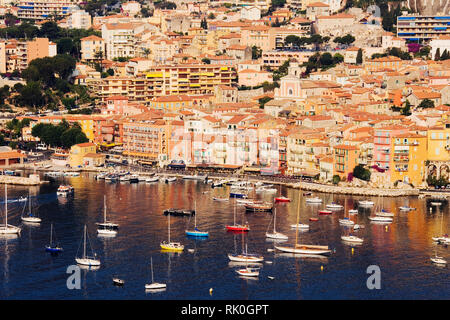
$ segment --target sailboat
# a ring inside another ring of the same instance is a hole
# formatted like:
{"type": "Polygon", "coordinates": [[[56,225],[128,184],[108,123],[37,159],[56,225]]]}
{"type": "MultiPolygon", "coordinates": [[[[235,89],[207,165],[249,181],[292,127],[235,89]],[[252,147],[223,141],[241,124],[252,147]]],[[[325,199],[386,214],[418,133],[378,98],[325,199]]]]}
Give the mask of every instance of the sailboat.
{"type": "Polygon", "coordinates": [[[78,264],[87,266],[91,267],[92,266],[100,266],[100,261],[101,260],[97,259],[97,255],[94,252],[94,256],[91,257],[86,255],[86,244],[87,232],[87,228],[85,224],[84,229],[84,233],[83,250],[83,254],[81,258],[77,257],[75,259],[78,264]]]}
{"type": "Polygon", "coordinates": [[[264,261],[264,257],[262,255],[249,253],[248,252],[247,243],[245,246],[245,253],[244,250],[244,235],[242,232],[242,253],[240,254],[228,254],[228,258],[232,261],[237,262],[246,262],[256,263],[264,261]]]}
{"type": "MultiPolygon", "coordinates": [[[[27,216],[21,216],[21,220],[25,222],[34,223],[40,223],[42,220],[38,217],[33,215],[32,211],[31,200],[31,196],[29,196],[29,212],[27,216]]],[[[24,209],[24,211],[26,207],[25,205],[24,209]]]]}
{"type": "Polygon", "coordinates": [[[45,246],[45,249],[47,252],[56,253],[63,251],[63,248],[58,245],[53,243],[53,222],[51,225],[50,240],[50,244],[45,246]]]}
{"type": "Polygon", "coordinates": [[[384,217],[393,217],[394,215],[394,214],[385,210],[384,209],[383,203],[383,199],[381,195],[381,210],[377,212],[375,212],[376,217],[377,216],[384,217]]]}
{"type": "Polygon", "coordinates": [[[266,237],[268,238],[280,240],[287,240],[288,238],[289,237],[285,235],[276,231],[276,209],[275,207],[274,216],[273,231],[272,233],[268,232],[266,232],[266,237]]]}
{"type": "MultiPolygon", "coordinates": [[[[363,243],[363,239],[349,233],[348,235],[343,235],[341,236],[341,240],[343,240],[345,242],[353,244],[361,244],[363,243]]],[[[339,219],[339,223],[346,226],[357,226],[354,222],[347,217],[343,218],[345,219],[339,219]]]]}
{"type": "Polygon", "coordinates": [[[145,284],[145,289],[147,290],[164,289],[166,288],[166,284],[162,283],[160,283],[154,282],[153,270],[152,257],[151,258],[151,270],[152,282],[149,284],[145,284]]]}
{"type": "Polygon", "coordinates": [[[5,184],[5,223],[4,225],[0,225],[0,233],[1,235],[10,234],[20,234],[21,230],[21,229],[22,228],[11,225],[8,224],[8,213],[7,202],[8,204],[7,195],[7,184],[5,184]]]}
{"type": "Polygon", "coordinates": [[[281,194],[281,184],[280,186],[279,193],[280,195],[274,199],[275,201],[275,203],[282,202],[289,202],[291,201],[290,198],[286,197],[281,194]]]}
{"type": "Polygon", "coordinates": [[[97,233],[100,235],[110,235],[112,236],[117,234],[117,231],[113,229],[117,229],[119,225],[111,222],[107,222],[106,215],[106,208],[107,210],[106,203],[106,194],[104,197],[104,222],[102,223],[98,223],[96,224],[100,227],[97,229],[97,233]]]}
{"type": "MultiPolygon", "coordinates": [[[[335,200],[333,199],[331,203],[326,205],[326,209],[333,210],[340,210],[344,208],[343,206],[333,201],[335,200]]],[[[332,197],[334,198],[334,196],[332,197]]]]}
{"type": "MultiPolygon", "coordinates": [[[[390,223],[394,220],[388,215],[381,214],[381,215],[379,214],[383,212],[383,208],[382,211],[378,212],[377,213],[376,208],[374,211],[376,212],[374,216],[370,216],[368,217],[371,222],[382,223],[390,223]]],[[[380,206],[381,208],[380,201],[378,201],[377,206],[380,206]]]]}
{"type": "Polygon", "coordinates": [[[432,237],[432,240],[439,243],[450,243],[450,238],[448,234],[443,234],[443,214],[442,212],[441,219],[441,225],[440,232],[441,236],[432,237]]]}
{"type": "MultiPolygon", "coordinates": [[[[194,217],[194,230],[186,230],[186,235],[190,236],[199,237],[207,237],[209,236],[209,232],[201,231],[197,229],[196,222],[196,218],[197,214],[195,214],[194,217]]],[[[194,208],[195,212],[197,212],[196,207],[196,201],[194,204],[194,208]]]]}
{"type": "Polygon", "coordinates": [[[437,246],[436,244],[435,251],[435,255],[434,257],[430,257],[430,259],[433,263],[441,265],[443,265],[447,264],[447,262],[444,258],[437,255],[437,246]]]}
{"type": "Polygon", "coordinates": [[[168,216],[168,241],[163,241],[160,243],[160,247],[164,250],[173,251],[183,251],[184,249],[184,245],[183,245],[179,242],[171,242],[170,239],[170,214],[166,216],[168,216]]]}
{"type": "MultiPolygon", "coordinates": [[[[339,223],[342,225],[348,226],[352,226],[354,225],[354,221],[350,220],[348,216],[346,216],[342,219],[339,219],[339,223]]],[[[345,204],[344,213],[346,213],[346,202],[345,201],[344,206],[345,204]]]]}
{"type": "MultiPolygon", "coordinates": [[[[298,228],[297,226],[295,242],[294,246],[275,246],[275,249],[279,250],[279,251],[297,254],[307,254],[318,255],[332,253],[328,246],[302,244],[298,244],[298,228]]],[[[296,224],[299,225],[299,218],[301,198],[301,191],[299,188],[299,197],[298,202],[297,219],[296,224]]]]}
{"type": "Polygon", "coordinates": [[[249,224],[236,224],[236,205],[235,203],[234,210],[234,221],[233,225],[226,225],[227,230],[232,231],[249,231],[250,229],[248,225],[249,224]]]}

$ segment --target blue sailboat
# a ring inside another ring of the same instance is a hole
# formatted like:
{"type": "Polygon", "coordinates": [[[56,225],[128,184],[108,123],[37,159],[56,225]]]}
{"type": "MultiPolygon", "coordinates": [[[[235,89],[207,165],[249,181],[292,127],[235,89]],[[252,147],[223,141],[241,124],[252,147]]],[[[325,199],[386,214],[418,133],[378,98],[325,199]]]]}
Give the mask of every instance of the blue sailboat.
{"type": "Polygon", "coordinates": [[[53,243],[53,233],[52,228],[53,230],[53,224],[51,224],[50,242],[50,244],[45,246],[45,251],[52,253],[58,253],[63,251],[63,248],[58,245],[53,243]]]}
{"type": "MultiPolygon", "coordinates": [[[[194,230],[187,230],[185,231],[187,236],[198,237],[207,237],[209,236],[209,232],[201,231],[197,228],[196,223],[196,216],[198,215],[194,215],[194,230]]],[[[194,204],[195,206],[195,213],[196,211],[196,204],[194,204]]]]}

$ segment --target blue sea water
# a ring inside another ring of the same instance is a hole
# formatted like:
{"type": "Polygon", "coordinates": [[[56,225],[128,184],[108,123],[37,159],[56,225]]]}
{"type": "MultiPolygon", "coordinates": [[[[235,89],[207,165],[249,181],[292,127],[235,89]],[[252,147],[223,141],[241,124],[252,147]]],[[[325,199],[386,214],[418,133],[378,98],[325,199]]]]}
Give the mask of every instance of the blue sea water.
{"type": "MultiPolygon", "coordinates": [[[[271,227],[272,213],[246,213],[243,206],[237,205],[237,220],[244,219],[250,223],[251,231],[246,234],[227,233],[225,225],[233,222],[234,199],[224,202],[213,201],[212,196],[228,196],[229,187],[212,189],[210,185],[197,181],[179,181],[171,183],[111,183],[95,179],[93,174],[84,173],[79,177],[61,178],[52,183],[36,187],[8,186],[8,200],[31,194],[35,211],[43,221],[40,225],[21,224],[20,217],[26,202],[8,203],[8,222],[14,225],[22,225],[22,234],[16,238],[0,238],[0,298],[5,299],[181,299],[197,300],[210,299],[292,300],[301,299],[450,299],[449,269],[431,264],[429,259],[435,252],[449,260],[449,248],[432,244],[431,237],[439,234],[441,229],[448,231],[448,207],[435,208],[430,212],[425,201],[415,197],[374,199],[387,210],[395,213],[394,222],[388,226],[371,224],[368,218],[370,210],[361,210],[351,219],[366,227],[354,233],[365,239],[361,246],[352,247],[343,243],[339,237],[349,231],[339,224],[338,219],[344,217],[343,210],[328,216],[318,216],[316,211],[333,201],[346,205],[347,210],[354,207],[358,197],[318,194],[324,201],[322,205],[307,205],[303,196],[300,207],[300,222],[310,224],[310,231],[299,233],[299,242],[328,245],[336,252],[325,258],[300,258],[267,250],[274,248],[274,243],[266,240],[265,233],[271,227]],[[66,283],[68,266],[75,264],[75,257],[81,253],[83,225],[87,225],[90,245],[102,262],[99,270],[81,270],[81,289],[68,290],[66,283]],[[168,208],[194,209],[194,200],[197,208],[197,228],[210,232],[207,239],[186,238],[185,229],[193,227],[194,219],[185,217],[170,217],[171,240],[180,242],[186,246],[182,253],[161,252],[159,243],[168,238],[168,218],[162,212],[168,208]],[[246,243],[249,251],[262,254],[265,258],[258,279],[243,279],[234,271],[240,267],[229,262],[226,254],[242,251],[246,243]],[[108,219],[121,225],[115,238],[104,238],[97,236],[95,223],[103,220],[103,198],[106,194],[108,219]],[[381,271],[381,289],[368,290],[366,282],[370,275],[366,271],[369,265],[378,265],[381,271]],[[64,252],[56,256],[49,255],[43,248],[49,243],[51,222],[64,252]],[[150,258],[152,256],[155,281],[167,283],[167,290],[157,293],[146,293],[143,286],[151,281],[150,258]],[[55,196],[59,183],[71,183],[75,189],[75,196],[64,198],[55,196]],[[124,287],[116,287],[111,283],[114,275],[126,280],[124,287]],[[418,209],[408,213],[399,212],[398,207],[407,204],[418,209]],[[319,221],[311,222],[308,217],[319,217],[319,221]],[[186,249],[194,249],[193,254],[186,249]]],[[[289,203],[277,203],[276,230],[289,236],[288,244],[295,242],[295,230],[289,226],[296,222],[299,194],[298,190],[282,187],[280,192],[293,200],[289,203]]],[[[271,201],[276,194],[259,194],[255,197],[271,201]]],[[[4,209],[0,221],[4,221],[4,209]]]]}

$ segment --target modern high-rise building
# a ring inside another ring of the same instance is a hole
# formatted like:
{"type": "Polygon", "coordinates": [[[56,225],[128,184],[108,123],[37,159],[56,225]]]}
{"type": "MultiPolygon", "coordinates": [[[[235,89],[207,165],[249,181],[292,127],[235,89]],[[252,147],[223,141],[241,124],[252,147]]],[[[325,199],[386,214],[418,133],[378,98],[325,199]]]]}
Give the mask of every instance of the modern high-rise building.
{"type": "Polygon", "coordinates": [[[415,41],[437,39],[441,36],[446,35],[450,35],[450,15],[446,16],[430,16],[408,15],[405,15],[397,17],[397,37],[403,38],[408,40],[415,41]]]}
{"type": "Polygon", "coordinates": [[[19,19],[45,20],[54,15],[59,16],[66,16],[70,14],[72,10],[76,9],[78,4],[84,1],[81,0],[18,0],[18,7],[19,8],[18,15],[19,19]]]}

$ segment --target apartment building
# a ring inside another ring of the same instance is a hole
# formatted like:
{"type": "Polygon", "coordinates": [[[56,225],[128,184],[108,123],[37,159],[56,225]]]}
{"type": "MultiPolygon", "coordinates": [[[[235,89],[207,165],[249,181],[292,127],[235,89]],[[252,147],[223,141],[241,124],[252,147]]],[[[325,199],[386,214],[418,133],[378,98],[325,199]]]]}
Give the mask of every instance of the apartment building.
{"type": "Polygon", "coordinates": [[[70,15],[67,19],[67,27],[71,29],[89,29],[92,25],[92,19],[89,13],[83,10],[78,9],[76,10],[72,10],[70,15]]]}
{"type": "Polygon", "coordinates": [[[412,41],[437,39],[441,36],[450,36],[450,15],[433,16],[417,15],[403,15],[398,17],[397,18],[397,37],[403,38],[412,41]]]}
{"type": "Polygon", "coordinates": [[[71,12],[73,10],[77,9],[77,5],[83,2],[82,0],[19,0],[17,5],[19,9],[18,12],[18,16],[20,19],[45,20],[55,15],[61,17],[68,16],[71,12]]]}
{"type": "Polygon", "coordinates": [[[95,60],[100,60],[105,58],[105,41],[100,37],[94,35],[90,35],[92,36],[85,37],[81,39],[81,59],[84,61],[91,62],[95,60]]]}
{"type": "Polygon", "coordinates": [[[146,29],[146,25],[142,23],[107,23],[102,26],[102,37],[105,41],[106,55],[106,59],[111,60],[115,58],[124,57],[136,57],[136,49],[137,39],[135,35],[141,32],[146,29]]]}
{"type": "Polygon", "coordinates": [[[390,165],[391,182],[402,181],[406,183],[411,183],[415,186],[418,186],[423,183],[425,175],[425,162],[427,159],[427,136],[409,132],[406,133],[394,135],[391,140],[391,149],[393,152],[390,165]]]}
{"type": "Polygon", "coordinates": [[[236,72],[231,68],[227,66],[215,65],[191,64],[193,65],[153,66],[144,74],[134,77],[108,77],[103,79],[99,82],[98,87],[91,87],[92,92],[96,93],[99,101],[104,103],[106,98],[111,95],[118,95],[127,96],[130,101],[138,101],[148,105],[150,101],[153,97],[182,94],[213,94],[215,85],[230,85],[236,80],[236,72]]]}
{"type": "Polygon", "coordinates": [[[56,56],[57,52],[56,44],[52,42],[47,38],[36,38],[29,41],[11,39],[13,40],[6,40],[0,41],[0,73],[10,73],[16,70],[21,71],[27,68],[29,63],[33,60],[39,58],[56,56]]]}

